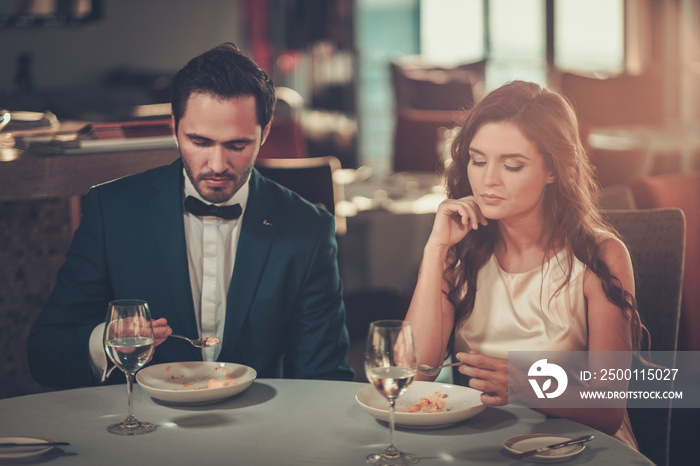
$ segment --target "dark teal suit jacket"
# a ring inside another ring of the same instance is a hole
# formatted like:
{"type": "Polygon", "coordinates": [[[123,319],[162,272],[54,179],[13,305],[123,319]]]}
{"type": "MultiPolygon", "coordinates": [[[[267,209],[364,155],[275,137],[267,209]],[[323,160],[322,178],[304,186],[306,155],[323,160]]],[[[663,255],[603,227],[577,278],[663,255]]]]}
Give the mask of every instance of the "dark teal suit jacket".
{"type": "MultiPolygon", "coordinates": [[[[136,298],[148,301],[153,318],[165,317],[175,333],[192,337],[198,336],[190,284],[182,208],[183,178],[182,162],[178,160],[172,164],[93,187],[86,196],[82,218],[53,291],[33,327],[28,340],[30,370],[37,381],[48,386],[71,387],[95,383],[89,361],[88,341],[94,327],[104,321],[108,302],[117,299],[136,298]]],[[[353,373],[347,363],[348,338],[337,260],[337,246],[332,215],[314,206],[253,170],[247,207],[243,219],[233,275],[228,295],[224,335],[219,361],[240,363],[253,367],[261,377],[352,379],[353,373]]],[[[172,338],[157,347],[151,364],[168,362],[201,360],[201,352],[184,341],[172,338]]]]}

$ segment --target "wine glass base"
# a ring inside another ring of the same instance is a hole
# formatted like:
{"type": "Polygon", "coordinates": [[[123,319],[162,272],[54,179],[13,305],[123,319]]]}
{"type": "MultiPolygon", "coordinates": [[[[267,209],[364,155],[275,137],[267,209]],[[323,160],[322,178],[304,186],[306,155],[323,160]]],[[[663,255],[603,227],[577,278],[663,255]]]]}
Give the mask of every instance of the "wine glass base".
{"type": "Polygon", "coordinates": [[[366,459],[367,463],[378,465],[408,465],[418,463],[420,459],[415,454],[398,452],[395,454],[388,454],[385,452],[368,455],[366,459]]]}
{"type": "Polygon", "coordinates": [[[156,426],[154,424],[147,422],[136,421],[135,423],[129,423],[123,422],[111,425],[107,427],[107,431],[113,434],[118,435],[139,435],[146,434],[152,432],[156,430],[156,426]]]}

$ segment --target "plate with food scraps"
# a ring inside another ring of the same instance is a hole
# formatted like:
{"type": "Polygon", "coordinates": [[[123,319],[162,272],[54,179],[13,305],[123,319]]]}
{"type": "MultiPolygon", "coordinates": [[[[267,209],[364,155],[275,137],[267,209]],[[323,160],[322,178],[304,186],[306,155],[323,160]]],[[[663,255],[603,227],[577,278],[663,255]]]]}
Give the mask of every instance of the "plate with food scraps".
{"type": "MultiPolygon", "coordinates": [[[[552,434],[535,433],[516,436],[505,440],[502,445],[512,453],[517,454],[547,446],[553,444],[572,440],[572,437],[560,435],[552,434]]],[[[559,462],[570,458],[582,452],[585,448],[584,443],[581,443],[547,451],[524,458],[526,461],[543,462],[559,462]]]]}
{"type": "MultiPolygon", "coordinates": [[[[426,428],[442,427],[466,420],[479,414],[485,409],[485,405],[481,402],[481,392],[468,387],[450,384],[422,381],[412,383],[406,391],[397,399],[395,409],[395,422],[396,426],[426,428]]],[[[386,398],[376,390],[374,386],[370,385],[356,392],[356,400],[363,410],[381,421],[389,422],[388,403],[386,398]]]]}
{"type": "Polygon", "coordinates": [[[232,363],[192,361],[192,362],[164,363],[147,367],[139,371],[136,376],[137,382],[149,395],[158,400],[171,403],[192,404],[203,404],[217,402],[242,392],[250,386],[257,376],[256,370],[244,365],[232,363]]]}
{"type": "Polygon", "coordinates": [[[52,439],[40,437],[0,437],[0,444],[17,444],[17,446],[9,447],[0,447],[0,462],[4,464],[4,462],[24,461],[28,461],[39,457],[50,451],[55,447],[49,444],[56,442],[52,439]],[[23,444],[33,444],[30,446],[23,446],[23,444]]]}

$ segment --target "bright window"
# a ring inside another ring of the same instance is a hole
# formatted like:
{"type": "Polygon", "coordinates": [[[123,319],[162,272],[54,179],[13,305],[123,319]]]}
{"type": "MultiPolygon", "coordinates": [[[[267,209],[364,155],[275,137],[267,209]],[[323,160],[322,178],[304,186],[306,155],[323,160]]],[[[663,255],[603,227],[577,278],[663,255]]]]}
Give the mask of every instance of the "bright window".
{"type": "Polygon", "coordinates": [[[421,0],[420,7],[421,54],[429,61],[439,63],[467,63],[481,60],[487,56],[486,90],[494,89],[509,80],[520,79],[534,81],[544,84],[546,80],[544,0],[421,0]],[[486,24],[484,7],[488,8],[488,24],[486,24]],[[488,27],[488,44],[484,43],[488,27]]]}
{"type": "Polygon", "coordinates": [[[621,73],[624,69],[624,0],[557,0],[554,5],[555,27],[555,64],[558,69],[611,73],[621,73]]]}
{"type": "Polygon", "coordinates": [[[490,46],[486,78],[487,90],[493,89],[507,82],[515,79],[531,81],[546,85],[546,36],[544,0],[489,0],[489,28],[490,46]]]}
{"type": "MultiPolygon", "coordinates": [[[[546,23],[545,0],[422,0],[420,4],[420,51],[430,62],[466,63],[488,57],[487,88],[492,89],[510,80],[521,79],[546,84],[546,23]],[[488,24],[484,24],[484,7],[488,8],[488,24]],[[488,44],[484,43],[484,35],[488,33],[488,44]]],[[[554,0],[554,35],[555,66],[560,69],[610,73],[618,73],[624,70],[625,62],[624,0],[554,0]]]]}
{"type": "Polygon", "coordinates": [[[484,45],[484,23],[483,0],[422,0],[420,4],[420,46],[421,54],[429,58],[431,62],[448,64],[453,63],[467,63],[482,60],[485,54],[484,45]]]}

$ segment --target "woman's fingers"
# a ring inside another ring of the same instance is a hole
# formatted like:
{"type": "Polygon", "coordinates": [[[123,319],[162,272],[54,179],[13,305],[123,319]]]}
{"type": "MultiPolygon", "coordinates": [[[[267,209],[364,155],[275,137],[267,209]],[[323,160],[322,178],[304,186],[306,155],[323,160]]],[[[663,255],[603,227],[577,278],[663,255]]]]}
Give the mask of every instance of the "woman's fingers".
{"type": "Polygon", "coordinates": [[[445,246],[450,247],[464,238],[469,231],[478,229],[479,225],[486,225],[488,220],[484,217],[474,199],[472,195],[461,199],[448,199],[442,202],[438,209],[432,235],[434,240],[445,246]]]}
{"type": "Polygon", "coordinates": [[[508,403],[508,386],[488,380],[472,377],[468,382],[469,387],[473,388],[482,392],[481,399],[484,404],[494,406],[503,405],[508,403]]]}
{"type": "Polygon", "coordinates": [[[468,225],[471,229],[477,230],[480,225],[487,225],[487,220],[482,213],[473,196],[468,196],[454,201],[459,206],[459,210],[461,214],[463,223],[464,225],[468,225]]]}
{"type": "Polygon", "coordinates": [[[486,356],[482,354],[474,352],[468,353],[457,353],[455,357],[463,363],[459,368],[459,372],[470,377],[469,386],[483,392],[481,401],[488,405],[502,405],[508,403],[508,365],[507,360],[486,356]]]}
{"type": "Polygon", "coordinates": [[[481,395],[481,400],[485,405],[490,406],[502,406],[508,403],[508,397],[497,394],[483,393],[481,395]]]}

